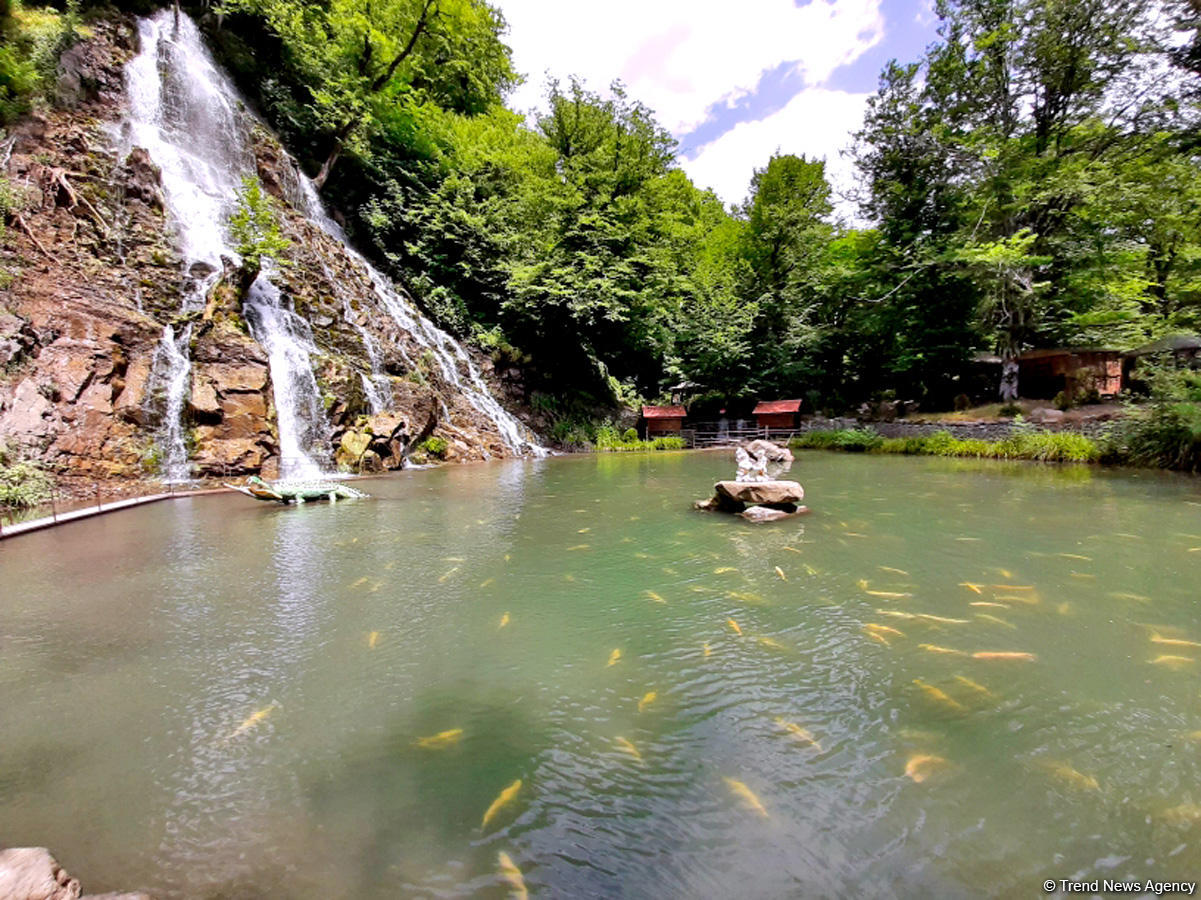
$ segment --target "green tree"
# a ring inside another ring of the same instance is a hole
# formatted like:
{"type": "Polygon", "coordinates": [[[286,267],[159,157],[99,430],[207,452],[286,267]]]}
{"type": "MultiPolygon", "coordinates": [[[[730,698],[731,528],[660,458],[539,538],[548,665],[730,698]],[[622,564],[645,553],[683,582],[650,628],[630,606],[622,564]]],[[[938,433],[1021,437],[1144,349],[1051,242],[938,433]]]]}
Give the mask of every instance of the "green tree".
{"type": "Polygon", "coordinates": [[[260,17],[283,44],[285,56],[307,90],[313,120],[329,135],[328,152],[314,181],[320,189],[347,146],[365,153],[371,136],[386,128],[399,107],[430,102],[469,113],[479,113],[498,103],[502,94],[518,82],[500,37],[506,27],[500,12],[481,0],[336,0],[318,5],[302,0],[228,0],[224,9],[260,17]]]}

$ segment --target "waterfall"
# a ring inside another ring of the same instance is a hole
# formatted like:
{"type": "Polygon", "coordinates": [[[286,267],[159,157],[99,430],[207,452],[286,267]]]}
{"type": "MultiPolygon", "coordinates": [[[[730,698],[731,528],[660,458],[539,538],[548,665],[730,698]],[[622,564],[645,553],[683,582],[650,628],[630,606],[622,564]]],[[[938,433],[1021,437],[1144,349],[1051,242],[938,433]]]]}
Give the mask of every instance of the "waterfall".
{"type": "MultiPolygon", "coordinates": [[[[139,20],[140,53],[125,67],[130,113],[120,135],[123,152],[143,146],[160,170],[169,220],[177,234],[185,268],[182,314],[202,311],[208,293],[224,271],[223,258],[240,259],[229,240],[227,224],[244,176],[255,171],[248,135],[249,118],[233,86],[206,51],[195,23],[187,15],[175,20],[170,10],[139,20]]],[[[244,311],[253,334],[268,352],[280,442],[280,470],[282,477],[313,477],[321,472],[312,455],[324,433],[325,420],[308,357],[315,348],[306,324],[280,304],[279,291],[262,275],[248,293],[244,311]]],[[[188,468],[183,413],[190,384],[189,325],[177,341],[169,324],[160,341],[150,392],[166,392],[164,420],[159,432],[167,478],[186,477],[188,468]]]]}
{"type": "Polygon", "coordinates": [[[185,326],[177,339],[172,325],[165,326],[153,358],[150,378],[151,398],[156,401],[161,390],[163,400],[160,406],[161,418],[158,439],[162,454],[161,473],[168,482],[185,481],[190,475],[186,440],[183,427],[183,407],[189,384],[191,361],[188,351],[190,343],[192,327],[190,323],[185,326]]]}
{"type": "MultiPolygon", "coordinates": [[[[191,18],[164,10],[139,21],[140,51],[125,67],[130,111],[117,136],[123,152],[142,146],[160,169],[168,216],[184,258],[182,314],[186,317],[203,309],[207,295],[224,270],[223,257],[239,261],[226,229],[244,175],[256,172],[249,134],[253,121],[228,77],[216,66],[191,18]]],[[[253,283],[243,307],[253,335],[268,353],[278,422],[282,476],[301,477],[317,473],[328,428],[309,357],[317,351],[309,325],[287,307],[266,273],[253,283]]],[[[342,230],[328,217],[310,181],[301,174],[300,211],[339,243],[349,260],[367,274],[378,302],[392,319],[433,355],[444,381],[493,424],[511,451],[544,455],[530,433],[494,399],[465,349],[421,314],[367,259],[350,247],[342,230]]],[[[187,476],[187,456],[183,416],[190,385],[189,326],[178,333],[169,324],[161,338],[150,392],[166,394],[165,417],[159,433],[168,477],[187,476]]],[[[368,331],[354,319],[348,298],[343,296],[344,316],[360,336],[373,372],[360,375],[373,413],[391,406],[391,384],[380,363],[379,349],[368,331]]],[[[339,279],[327,270],[336,291],[339,279]]]]}
{"type": "Polygon", "coordinates": [[[329,217],[311,181],[298,171],[306,215],[328,234],[338,240],[347,256],[363,268],[370,280],[374,292],[392,319],[421,345],[432,353],[444,381],[458,391],[471,406],[491,421],[510,450],[518,454],[546,455],[546,449],[539,445],[526,428],[500,405],[492,395],[475,365],[460,344],[418,311],[414,305],[397,290],[387,278],[363,256],[351,247],[341,227],[329,217]]]}
{"type": "Polygon", "coordinates": [[[320,391],[312,370],[310,353],[317,352],[308,323],[292,311],[285,308],[279,291],[264,269],[249,288],[243,307],[252,334],[267,352],[276,406],[280,456],[280,478],[303,479],[319,477],[323,471],[315,459],[323,456],[327,437],[320,391]]]}
{"type": "MultiPolygon", "coordinates": [[[[117,136],[124,155],[134,147],[143,147],[160,169],[169,221],[177,233],[184,262],[180,314],[187,315],[203,309],[207,295],[223,271],[222,255],[237,257],[227,241],[225,223],[241,174],[252,161],[232,94],[222,90],[221,75],[203,49],[193,21],[181,16],[178,34],[167,11],[138,22],[140,51],[126,66],[125,79],[130,111],[117,136]]],[[[165,395],[158,435],[163,462],[162,473],[167,480],[184,480],[190,475],[183,414],[190,387],[190,324],[184,327],[177,339],[172,324],[165,325],[152,366],[149,395],[165,395]]]]}

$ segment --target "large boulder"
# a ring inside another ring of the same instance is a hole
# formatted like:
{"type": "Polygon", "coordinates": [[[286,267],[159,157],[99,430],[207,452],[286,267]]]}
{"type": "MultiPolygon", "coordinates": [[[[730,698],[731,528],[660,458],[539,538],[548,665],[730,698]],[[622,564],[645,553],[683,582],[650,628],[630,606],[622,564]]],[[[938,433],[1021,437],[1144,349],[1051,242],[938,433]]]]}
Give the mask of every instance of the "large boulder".
{"type": "Polygon", "coordinates": [[[793,481],[775,481],[753,482],[719,481],[714,486],[715,496],[723,499],[731,504],[754,505],[785,506],[799,504],[804,495],[803,487],[798,483],[793,481]]]}
{"type": "Polygon", "coordinates": [[[1044,407],[1033,409],[1029,415],[1030,421],[1036,424],[1046,425],[1047,424],[1058,424],[1064,421],[1065,413],[1061,410],[1044,407]]]}

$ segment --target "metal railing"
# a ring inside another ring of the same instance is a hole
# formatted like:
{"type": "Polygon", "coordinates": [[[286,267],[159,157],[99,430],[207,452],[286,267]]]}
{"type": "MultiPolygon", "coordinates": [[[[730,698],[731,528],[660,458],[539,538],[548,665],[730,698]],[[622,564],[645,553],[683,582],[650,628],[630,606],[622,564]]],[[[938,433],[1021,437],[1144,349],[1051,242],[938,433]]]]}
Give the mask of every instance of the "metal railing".
{"type": "Polygon", "coordinates": [[[801,429],[793,428],[746,427],[742,428],[728,427],[723,428],[713,423],[697,423],[696,425],[684,428],[679,434],[691,448],[733,445],[751,440],[762,439],[783,442],[800,433],[801,429]]]}
{"type": "Polygon", "coordinates": [[[159,483],[145,482],[123,483],[105,483],[94,482],[89,485],[76,485],[69,489],[55,486],[46,502],[33,507],[19,509],[0,507],[0,539],[29,531],[31,523],[46,519],[42,527],[48,527],[66,520],[73,520],[151,501],[203,493],[220,488],[210,483],[159,483]]]}

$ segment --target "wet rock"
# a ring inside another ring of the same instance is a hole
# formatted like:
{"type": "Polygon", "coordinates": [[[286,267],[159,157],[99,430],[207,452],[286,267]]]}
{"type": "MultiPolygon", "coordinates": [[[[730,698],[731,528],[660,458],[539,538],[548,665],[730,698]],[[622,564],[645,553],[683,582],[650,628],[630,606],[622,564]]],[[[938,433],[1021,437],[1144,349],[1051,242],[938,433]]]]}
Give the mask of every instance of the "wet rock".
{"type": "Polygon", "coordinates": [[[372,450],[368,448],[359,459],[358,466],[359,473],[376,473],[384,471],[384,465],[379,455],[372,450]]]}
{"type": "Polygon", "coordinates": [[[763,506],[750,506],[737,515],[753,523],[762,523],[792,518],[807,513],[809,508],[802,506],[788,505],[778,508],[763,506]]]}
{"type": "Polygon", "coordinates": [[[731,498],[723,494],[716,492],[710,499],[694,502],[694,508],[699,510],[741,513],[747,505],[742,502],[731,498]]]}
{"type": "Polygon", "coordinates": [[[0,896],[8,900],[77,900],[81,895],[81,884],[66,872],[46,848],[11,848],[0,852],[0,896]]]}
{"type": "Polygon", "coordinates": [[[342,436],[336,454],[335,461],[343,465],[357,468],[363,456],[368,450],[372,441],[372,436],[369,432],[347,431],[342,436]]]}
{"type": "Polygon", "coordinates": [[[154,900],[149,894],[142,892],[112,892],[81,896],[82,889],[79,881],[68,874],[46,848],[13,848],[0,851],[0,897],[4,900],[154,900]]]}
{"type": "Polygon", "coordinates": [[[11,151],[14,155],[19,154],[31,154],[38,151],[44,144],[50,127],[46,118],[38,114],[33,114],[20,121],[12,130],[12,140],[11,151]]]}
{"type": "Polygon", "coordinates": [[[164,208],[160,168],[154,164],[146,150],[140,147],[134,147],[126,158],[117,175],[128,199],[136,200],[153,209],[160,210],[164,208]]]}
{"type": "Polygon", "coordinates": [[[803,486],[793,481],[775,481],[753,482],[721,481],[714,485],[715,495],[736,503],[747,505],[780,505],[797,504],[804,498],[803,486]]]}
{"type": "Polygon", "coordinates": [[[223,413],[222,406],[217,391],[216,384],[210,380],[202,380],[198,378],[193,380],[191,394],[189,400],[189,407],[194,417],[203,420],[210,420],[214,423],[220,421],[223,413]]]}
{"type": "Polygon", "coordinates": [[[153,359],[153,351],[147,348],[128,360],[123,378],[111,382],[113,412],[124,421],[143,427],[149,427],[151,422],[145,407],[145,395],[151,371],[153,359]]]}

